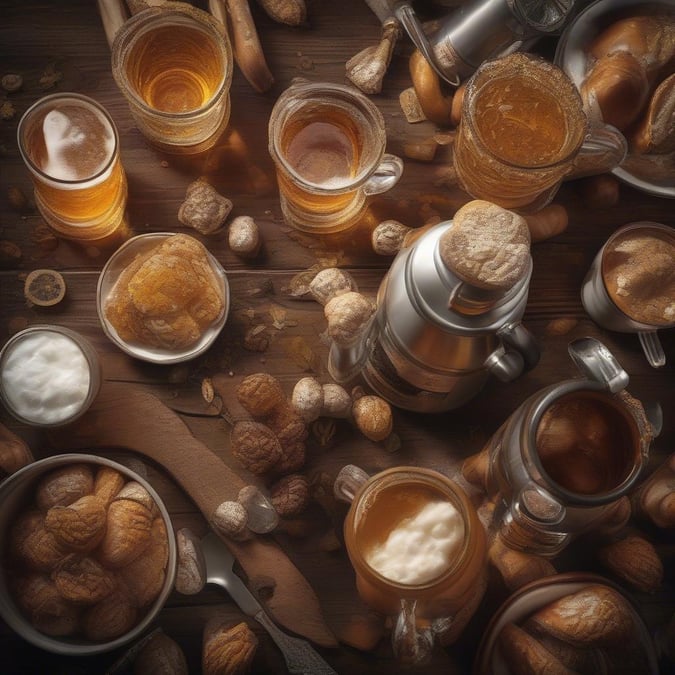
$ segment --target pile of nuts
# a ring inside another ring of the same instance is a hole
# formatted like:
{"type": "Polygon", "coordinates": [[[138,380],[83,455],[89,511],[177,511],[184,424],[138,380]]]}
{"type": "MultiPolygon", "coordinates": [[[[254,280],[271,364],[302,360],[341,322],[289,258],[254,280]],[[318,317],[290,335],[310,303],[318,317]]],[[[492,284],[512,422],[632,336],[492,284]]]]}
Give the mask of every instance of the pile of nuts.
{"type": "Polygon", "coordinates": [[[38,631],[53,637],[80,636],[94,642],[106,642],[125,634],[137,624],[144,612],[159,595],[166,581],[169,547],[166,525],[153,498],[143,486],[111,467],[81,462],[51,470],[37,485],[34,499],[15,519],[9,535],[5,564],[9,569],[10,588],[19,608],[38,631]]]}

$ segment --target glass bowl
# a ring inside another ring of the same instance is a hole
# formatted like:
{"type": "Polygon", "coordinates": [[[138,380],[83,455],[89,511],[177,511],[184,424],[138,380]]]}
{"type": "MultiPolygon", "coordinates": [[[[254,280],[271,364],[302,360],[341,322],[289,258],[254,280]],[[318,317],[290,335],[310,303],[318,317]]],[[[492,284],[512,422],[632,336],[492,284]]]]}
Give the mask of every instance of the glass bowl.
{"type": "Polygon", "coordinates": [[[159,232],[139,235],[128,240],[113,253],[100,274],[97,287],[97,309],[100,322],[107,337],[123,351],[132,356],[141,360],[158,364],[173,364],[190,360],[204,353],[212,344],[226,323],[230,304],[230,295],[229,286],[225,271],[213,255],[206,251],[213,270],[220,283],[224,309],[220,316],[201,336],[196,342],[184,349],[178,350],[145,345],[124,341],[105,316],[104,305],[113,287],[123,270],[139,255],[148,252],[176,233],[159,232]]]}

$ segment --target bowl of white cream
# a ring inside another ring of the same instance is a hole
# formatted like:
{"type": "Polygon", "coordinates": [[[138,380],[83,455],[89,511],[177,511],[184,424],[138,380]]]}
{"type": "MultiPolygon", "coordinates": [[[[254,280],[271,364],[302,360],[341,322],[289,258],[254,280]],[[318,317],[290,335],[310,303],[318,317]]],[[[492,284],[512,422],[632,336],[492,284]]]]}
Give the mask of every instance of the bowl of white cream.
{"type": "Polygon", "coordinates": [[[0,400],[9,413],[21,422],[37,427],[56,427],[71,423],[87,410],[97,395],[101,384],[101,371],[97,353],[89,341],[76,332],[64,327],[52,325],[34,325],[17,333],[9,339],[0,352],[0,400]]]}

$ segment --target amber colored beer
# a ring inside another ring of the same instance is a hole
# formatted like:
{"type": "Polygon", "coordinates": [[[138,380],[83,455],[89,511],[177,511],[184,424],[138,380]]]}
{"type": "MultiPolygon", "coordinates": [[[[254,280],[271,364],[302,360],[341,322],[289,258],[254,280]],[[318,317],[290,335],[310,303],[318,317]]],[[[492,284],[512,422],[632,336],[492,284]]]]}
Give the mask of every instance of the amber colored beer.
{"type": "Polygon", "coordinates": [[[117,34],[112,47],[112,72],[118,86],[125,97],[139,129],[153,145],[163,151],[181,155],[198,154],[213,147],[228,124],[230,115],[230,88],[233,64],[231,48],[225,27],[206,12],[183,2],[168,2],[160,7],[151,7],[136,14],[127,21],[117,34]]]}
{"type": "Polygon", "coordinates": [[[125,212],[127,196],[127,182],[120,159],[118,134],[108,113],[94,100],[77,94],[56,94],[40,100],[26,112],[19,124],[18,135],[20,152],[33,177],[36,204],[47,222],[57,233],[74,240],[88,240],[106,237],[125,224],[125,212]]]}
{"type": "Polygon", "coordinates": [[[571,163],[582,145],[587,128],[587,122],[578,92],[571,81],[558,67],[530,55],[518,53],[484,63],[468,82],[463,101],[462,114],[454,149],[454,164],[459,179],[465,190],[476,198],[488,200],[507,208],[542,206],[552,198],[559,185],[571,169],[571,163]]]}

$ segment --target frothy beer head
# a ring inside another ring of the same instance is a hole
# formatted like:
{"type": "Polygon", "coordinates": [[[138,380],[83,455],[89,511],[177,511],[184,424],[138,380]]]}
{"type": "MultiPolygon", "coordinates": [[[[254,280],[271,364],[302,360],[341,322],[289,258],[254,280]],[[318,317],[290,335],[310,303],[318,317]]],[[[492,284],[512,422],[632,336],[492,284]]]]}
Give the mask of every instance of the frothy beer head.
{"type": "Polygon", "coordinates": [[[67,101],[56,101],[50,106],[46,106],[30,120],[26,129],[24,147],[29,159],[37,169],[53,179],[63,181],[81,181],[93,178],[105,170],[115,152],[115,134],[109,122],[102,113],[84,101],[69,100],[67,101]]]}

